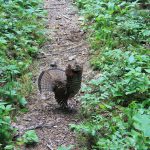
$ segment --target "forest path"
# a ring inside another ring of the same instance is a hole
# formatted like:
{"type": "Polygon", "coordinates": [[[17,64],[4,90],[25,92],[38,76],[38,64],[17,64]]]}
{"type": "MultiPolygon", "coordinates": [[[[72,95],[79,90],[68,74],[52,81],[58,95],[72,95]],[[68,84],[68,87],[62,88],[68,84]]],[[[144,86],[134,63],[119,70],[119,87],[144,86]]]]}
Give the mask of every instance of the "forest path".
{"type": "MultiPolygon", "coordinates": [[[[80,23],[77,8],[73,4],[72,0],[45,0],[45,8],[48,12],[48,18],[47,27],[50,32],[50,36],[52,39],[47,42],[43,47],[41,51],[41,55],[39,58],[39,62],[38,72],[36,77],[36,81],[41,71],[49,68],[51,62],[56,61],[58,64],[58,66],[64,69],[68,63],[72,61],[76,58],[84,64],[83,81],[88,78],[91,72],[88,62],[88,46],[84,38],[85,37],[84,32],[80,30],[80,23]]],[[[24,129],[30,127],[37,128],[36,131],[38,135],[40,142],[33,147],[25,148],[25,150],[56,150],[60,146],[76,145],[77,142],[74,133],[69,130],[69,124],[79,122],[78,114],[80,105],[78,101],[78,95],[71,100],[70,100],[69,104],[78,111],[71,114],[63,113],[62,111],[58,111],[58,105],[52,95],[49,99],[42,100],[40,95],[37,90],[34,94],[30,96],[28,106],[27,106],[29,111],[17,117],[17,125],[20,129],[24,129]]],[[[79,148],[75,147],[74,150],[79,150],[79,148]]]]}

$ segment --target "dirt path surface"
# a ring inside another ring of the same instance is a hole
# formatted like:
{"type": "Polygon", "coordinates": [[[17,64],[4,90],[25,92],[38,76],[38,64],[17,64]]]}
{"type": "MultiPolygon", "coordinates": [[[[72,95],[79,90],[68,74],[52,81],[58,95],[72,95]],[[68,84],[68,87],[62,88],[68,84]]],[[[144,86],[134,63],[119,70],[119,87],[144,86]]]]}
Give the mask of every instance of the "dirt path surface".
{"type": "MultiPolygon", "coordinates": [[[[47,42],[42,49],[41,56],[39,60],[39,66],[37,76],[43,70],[49,68],[50,63],[56,60],[58,64],[61,68],[65,68],[67,64],[75,59],[84,63],[83,82],[89,76],[90,72],[89,66],[87,62],[88,58],[88,46],[84,39],[84,32],[80,30],[79,24],[80,24],[79,20],[78,11],[73,4],[73,2],[69,0],[45,0],[45,8],[48,12],[48,22],[47,27],[50,32],[50,35],[52,39],[47,42]]],[[[21,115],[17,118],[18,122],[17,126],[22,130],[26,128],[31,127],[28,129],[35,128],[40,140],[40,141],[36,146],[24,149],[29,150],[55,150],[62,145],[66,146],[71,145],[78,145],[74,133],[69,130],[69,124],[79,122],[78,114],[80,105],[78,101],[78,95],[73,98],[73,99],[68,103],[78,111],[76,113],[68,114],[58,110],[58,105],[55,100],[52,96],[47,99],[42,100],[40,95],[37,90],[30,98],[28,105],[29,112],[21,115]]],[[[74,149],[77,150],[81,148],[75,147],[74,149]]]]}

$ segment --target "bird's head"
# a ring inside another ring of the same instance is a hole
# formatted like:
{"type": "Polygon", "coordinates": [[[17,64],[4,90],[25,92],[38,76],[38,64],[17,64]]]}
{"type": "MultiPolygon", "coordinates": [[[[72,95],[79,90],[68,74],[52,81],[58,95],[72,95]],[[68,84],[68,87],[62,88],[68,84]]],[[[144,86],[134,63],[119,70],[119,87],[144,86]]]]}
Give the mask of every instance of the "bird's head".
{"type": "Polygon", "coordinates": [[[69,76],[73,76],[75,74],[82,74],[83,68],[82,64],[79,63],[75,61],[75,63],[74,61],[71,65],[70,63],[66,68],[66,75],[69,76]]]}

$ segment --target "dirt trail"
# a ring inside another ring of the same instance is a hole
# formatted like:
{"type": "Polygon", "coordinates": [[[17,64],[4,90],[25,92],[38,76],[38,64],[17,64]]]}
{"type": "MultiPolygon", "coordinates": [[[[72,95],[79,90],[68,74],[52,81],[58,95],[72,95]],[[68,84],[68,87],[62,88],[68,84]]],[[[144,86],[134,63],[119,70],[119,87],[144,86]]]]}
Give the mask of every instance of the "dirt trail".
{"type": "MultiPolygon", "coordinates": [[[[39,62],[38,75],[43,70],[49,68],[50,63],[55,59],[60,67],[64,68],[71,61],[76,58],[80,61],[84,62],[84,66],[83,81],[88,77],[91,71],[87,62],[88,58],[88,46],[84,39],[84,32],[81,31],[79,26],[80,22],[79,21],[78,10],[73,6],[73,2],[69,0],[45,0],[45,8],[48,12],[48,22],[47,27],[50,32],[51,40],[46,43],[42,49],[42,54],[44,54],[45,58],[40,57],[39,62]]],[[[78,95],[68,103],[77,110],[77,113],[71,114],[66,114],[57,110],[58,105],[53,97],[45,100],[42,100],[37,90],[34,95],[31,96],[29,102],[28,106],[29,112],[22,115],[17,118],[18,122],[17,126],[22,129],[42,124],[41,127],[37,128],[36,131],[39,137],[40,141],[36,146],[29,148],[24,148],[27,150],[55,150],[62,145],[66,146],[71,145],[76,145],[77,143],[74,133],[69,130],[69,124],[79,122],[78,113],[79,107],[80,105],[78,101],[78,95]]],[[[75,150],[81,149],[76,147],[75,150]]]]}

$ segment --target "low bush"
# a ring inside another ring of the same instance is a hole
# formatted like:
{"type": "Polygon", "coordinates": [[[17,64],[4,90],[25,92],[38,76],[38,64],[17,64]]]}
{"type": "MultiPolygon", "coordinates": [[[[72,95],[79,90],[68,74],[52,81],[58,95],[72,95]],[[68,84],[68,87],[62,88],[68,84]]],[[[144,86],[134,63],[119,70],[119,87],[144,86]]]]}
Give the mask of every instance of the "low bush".
{"type": "Polygon", "coordinates": [[[39,141],[38,137],[35,131],[34,130],[30,130],[26,132],[25,133],[22,137],[23,138],[23,142],[27,145],[31,145],[32,144],[40,142],[39,141]]]}
{"type": "Polygon", "coordinates": [[[97,76],[86,84],[81,90],[85,93],[81,100],[82,107],[81,110],[81,115],[84,121],[78,125],[71,125],[71,128],[77,132],[79,136],[81,146],[82,145],[83,149],[117,150],[121,149],[124,150],[128,149],[139,150],[148,150],[150,146],[150,134],[149,130],[150,120],[149,113],[150,115],[150,61],[149,44],[150,40],[149,35],[150,35],[149,28],[149,16],[147,7],[141,7],[142,5],[146,5],[147,1],[143,2],[139,1],[103,0],[99,1],[91,0],[77,0],[77,5],[80,9],[81,14],[84,18],[82,23],[83,29],[89,31],[89,41],[91,45],[92,60],[90,60],[91,64],[95,70],[99,70],[99,77],[97,76]]]}
{"type": "Polygon", "coordinates": [[[27,96],[31,93],[32,89],[32,74],[30,68],[31,63],[32,65],[33,58],[35,58],[38,52],[40,47],[44,43],[46,38],[44,28],[45,19],[44,18],[46,14],[43,8],[43,2],[40,0],[32,0],[28,1],[24,0],[0,0],[0,102],[2,102],[2,106],[0,103],[0,139],[1,137],[0,144],[3,149],[13,149],[13,147],[8,145],[13,143],[13,134],[11,124],[11,120],[13,117],[11,114],[12,111],[10,106],[14,107],[19,106],[24,107],[27,102],[27,96]]]}
{"type": "Polygon", "coordinates": [[[14,148],[13,147],[13,141],[12,143],[13,133],[15,132],[14,130],[11,126],[11,118],[10,116],[12,109],[11,105],[6,104],[8,103],[2,102],[0,100],[0,149],[4,149],[10,147],[14,148]],[[11,135],[10,133],[11,131],[11,135]]]}

